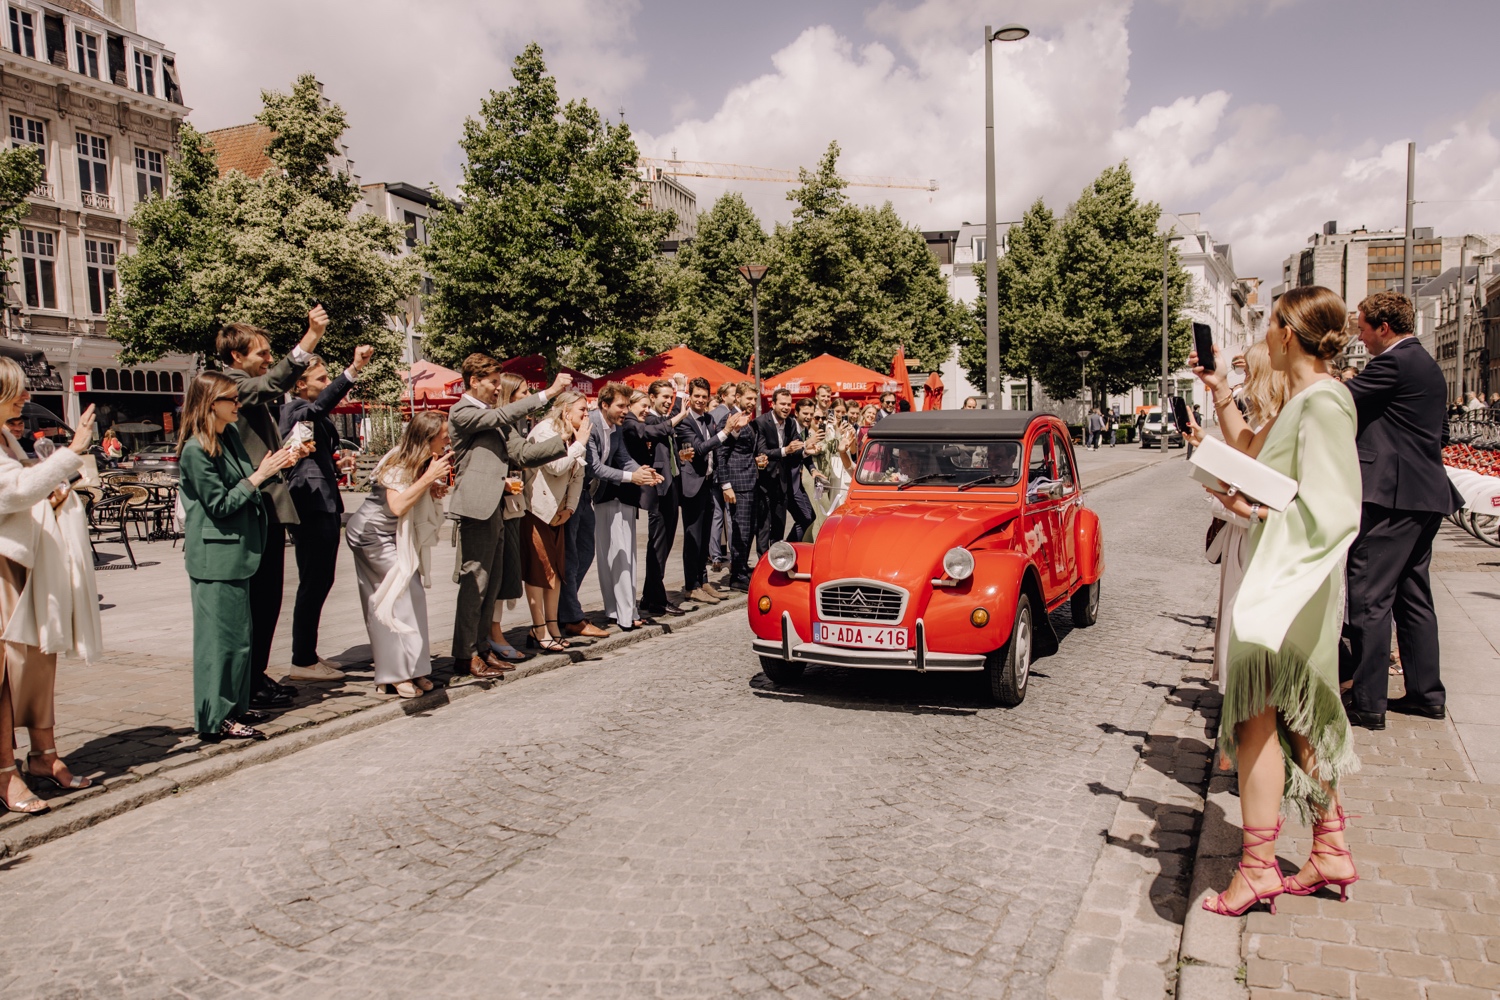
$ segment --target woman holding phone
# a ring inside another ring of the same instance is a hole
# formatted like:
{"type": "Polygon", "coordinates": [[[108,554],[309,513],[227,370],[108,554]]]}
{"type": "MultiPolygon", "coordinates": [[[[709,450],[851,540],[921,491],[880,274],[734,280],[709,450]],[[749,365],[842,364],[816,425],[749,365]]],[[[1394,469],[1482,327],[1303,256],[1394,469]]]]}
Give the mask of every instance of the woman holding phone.
{"type": "Polygon", "coordinates": [[[380,460],[371,477],[371,494],[346,524],[345,538],[353,553],[362,609],[371,641],[375,687],[391,687],[401,698],[413,698],[433,688],[425,590],[428,577],[428,556],[442,522],[436,504],[446,493],[450,466],[448,420],[442,412],[428,411],[417,414],[407,425],[400,442],[380,460]]]}
{"type": "Polygon", "coordinates": [[[267,454],[258,466],[252,465],[235,425],[239,418],[239,386],[220,372],[208,371],[196,376],[187,389],[178,444],[181,497],[185,513],[184,551],[192,602],[195,724],[201,740],[212,743],[224,739],[266,739],[252,724],[264,718],[249,709],[252,677],[251,658],[250,579],[258,569],[267,539],[267,519],[259,487],[266,479],[296,463],[296,453],[285,448],[267,454]]]}
{"type": "Polygon", "coordinates": [[[1237,916],[1262,900],[1275,912],[1275,898],[1284,892],[1306,896],[1325,886],[1339,886],[1342,897],[1358,875],[1343,836],[1346,822],[1337,791],[1340,776],[1357,766],[1349,724],[1338,693],[1338,652],[1343,614],[1346,554],[1359,528],[1362,496],[1360,468],[1354,442],[1357,417],[1349,392],[1327,373],[1327,365],[1345,346],[1347,314],[1342,298],[1326,288],[1312,286],[1289,290],[1274,305],[1266,338],[1270,368],[1285,375],[1288,396],[1278,416],[1257,431],[1244,421],[1225,382],[1223,356],[1215,371],[1194,367],[1210,393],[1227,443],[1298,482],[1297,496],[1282,512],[1269,510],[1233,490],[1209,490],[1229,512],[1249,520],[1250,553],[1233,609],[1220,733],[1221,749],[1238,762],[1243,825],[1243,850],[1237,873],[1225,891],[1202,904],[1212,912],[1237,916]],[[1312,856],[1295,877],[1283,880],[1275,857],[1283,800],[1302,817],[1314,819],[1312,856]]]}

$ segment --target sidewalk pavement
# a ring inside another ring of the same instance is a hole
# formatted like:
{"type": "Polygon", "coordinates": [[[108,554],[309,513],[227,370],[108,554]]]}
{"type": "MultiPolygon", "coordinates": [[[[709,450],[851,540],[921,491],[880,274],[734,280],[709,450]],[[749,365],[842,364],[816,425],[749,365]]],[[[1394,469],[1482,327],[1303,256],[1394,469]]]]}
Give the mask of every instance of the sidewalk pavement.
{"type": "Polygon", "coordinates": [[[1075,445],[1075,453],[1085,489],[1091,488],[1151,466],[1165,460],[1184,460],[1186,449],[1178,448],[1170,449],[1165,458],[1159,449],[1143,449],[1139,443],[1129,444],[1119,444],[1113,448],[1102,444],[1097,451],[1092,451],[1080,445],[1075,445]]]}
{"type": "MultiPolygon", "coordinates": [[[[1346,812],[1360,816],[1350,822],[1348,840],[1361,876],[1345,904],[1328,891],[1304,898],[1281,896],[1276,917],[1261,909],[1238,921],[1198,910],[1202,898],[1225,887],[1239,855],[1239,814],[1233,775],[1218,774],[1211,784],[1181,952],[1180,1000],[1202,1000],[1249,996],[1257,1000],[1298,996],[1354,997],[1371,1000],[1479,1000],[1500,994],[1500,687],[1500,628],[1494,621],[1500,600],[1500,552],[1445,524],[1433,551],[1433,583],[1440,626],[1449,718],[1440,721],[1390,714],[1386,731],[1354,730],[1363,767],[1342,786],[1346,812]]],[[[1308,855],[1311,830],[1289,823],[1279,847],[1284,870],[1291,871],[1308,855]]],[[[1391,697],[1404,693],[1399,677],[1392,677],[1391,697]]]]}
{"type": "MultiPolygon", "coordinates": [[[[229,754],[235,763],[285,753],[285,736],[355,714],[376,712],[392,702],[391,710],[431,708],[457,695],[460,687],[486,691],[497,684],[452,674],[449,656],[457,590],[452,578],[455,553],[446,527],[433,555],[433,581],[427,595],[435,693],[409,702],[374,690],[368,642],[350,550],[340,544],[335,584],[325,605],[320,634],[320,655],[343,666],[348,677],[337,683],[299,683],[294,706],[257,727],[273,738],[267,743],[200,743],[192,727],[192,621],[182,544],[131,542],[140,568],[134,571],[117,546],[100,542],[101,556],[108,560],[98,573],[106,653],[92,665],[60,657],[57,680],[57,745],[73,772],[95,780],[93,789],[66,793],[34,783],[34,792],[51,803],[52,811],[36,817],[0,812],[0,855],[34,844],[45,828],[68,833],[123,808],[105,801],[138,782],[229,754]]],[[[505,680],[566,664],[664,632],[653,627],[578,645],[567,654],[535,655],[505,680]]],[[[287,547],[283,606],[270,660],[272,677],[281,678],[289,668],[292,609],[298,578],[293,548],[287,547]]],[[[505,615],[509,642],[523,650],[530,617],[523,600],[505,615]]],[[[590,571],[580,592],[582,604],[597,624],[604,624],[596,572],[590,571]]],[[[743,596],[685,617],[663,619],[666,630],[743,605],[743,596]]],[[[665,577],[669,592],[681,587],[681,531],[665,577]]],[[[645,568],[645,517],[638,526],[638,567],[645,568]]],[[[345,494],[351,511],[364,499],[360,494],[345,494]]],[[[19,730],[20,754],[27,749],[27,731],[19,730]]]]}

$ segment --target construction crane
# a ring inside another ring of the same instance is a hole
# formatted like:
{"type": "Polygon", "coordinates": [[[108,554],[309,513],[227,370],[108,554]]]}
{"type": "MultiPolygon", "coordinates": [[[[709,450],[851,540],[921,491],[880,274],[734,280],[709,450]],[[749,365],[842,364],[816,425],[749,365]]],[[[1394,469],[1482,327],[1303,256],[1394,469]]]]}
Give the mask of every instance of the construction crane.
{"type": "MultiPolygon", "coordinates": [[[[673,159],[642,157],[638,162],[648,178],[654,178],[663,174],[679,177],[696,177],[712,179],[795,184],[800,182],[799,172],[791,170],[727,163],[678,160],[674,152],[673,159]]],[[[870,175],[842,175],[845,182],[852,187],[864,187],[921,190],[933,192],[939,189],[937,179],[923,181],[910,178],[870,175]]]]}

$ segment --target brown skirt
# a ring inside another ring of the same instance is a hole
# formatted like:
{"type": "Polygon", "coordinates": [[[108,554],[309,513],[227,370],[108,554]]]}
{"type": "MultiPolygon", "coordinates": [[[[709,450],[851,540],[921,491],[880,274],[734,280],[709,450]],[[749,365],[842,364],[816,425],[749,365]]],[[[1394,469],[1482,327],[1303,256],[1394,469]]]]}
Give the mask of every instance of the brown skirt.
{"type": "MultiPolygon", "coordinates": [[[[9,686],[14,726],[19,727],[49,729],[55,726],[55,700],[56,654],[43,654],[38,647],[6,642],[4,646],[3,681],[9,686]]],[[[0,621],[1,633],[19,606],[28,571],[24,566],[0,556],[0,621]]]]}
{"type": "Polygon", "coordinates": [[[558,587],[565,564],[565,531],[563,526],[554,527],[529,512],[524,517],[523,541],[521,547],[523,554],[523,578],[525,583],[531,586],[544,589],[552,589],[558,587]]]}

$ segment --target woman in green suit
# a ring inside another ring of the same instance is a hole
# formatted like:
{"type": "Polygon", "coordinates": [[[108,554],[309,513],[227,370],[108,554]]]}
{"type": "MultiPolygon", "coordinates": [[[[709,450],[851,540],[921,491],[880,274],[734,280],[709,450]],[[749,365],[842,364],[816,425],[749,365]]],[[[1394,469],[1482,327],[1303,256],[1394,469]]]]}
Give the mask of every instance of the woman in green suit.
{"type": "Polygon", "coordinates": [[[239,415],[239,388],[233,380],[217,372],[203,372],[188,387],[179,437],[180,491],[186,517],[184,549],[190,583],[194,628],[194,679],[195,725],[201,739],[214,742],[226,738],[265,739],[265,735],[248,724],[263,719],[249,710],[251,639],[249,582],[258,567],[266,541],[267,519],[259,489],[261,482],[295,463],[294,453],[286,449],[268,453],[257,468],[251,462],[234,425],[239,415]]]}

